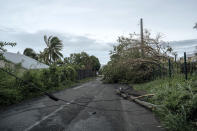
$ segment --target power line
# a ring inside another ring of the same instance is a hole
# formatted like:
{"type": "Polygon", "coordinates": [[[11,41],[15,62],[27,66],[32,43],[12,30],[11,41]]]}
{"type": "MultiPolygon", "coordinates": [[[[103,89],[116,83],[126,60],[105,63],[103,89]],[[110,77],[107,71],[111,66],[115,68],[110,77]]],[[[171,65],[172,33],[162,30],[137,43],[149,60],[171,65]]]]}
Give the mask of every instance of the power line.
{"type": "Polygon", "coordinates": [[[2,68],[0,68],[0,70],[4,71],[5,72],[19,80],[25,84],[26,84],[33,87],[34,88],[42,92],[51,99],[55,101],[58,101],[59,99],[53,95],[48,93],[48,92],[45,91],[39,88],[38,89],[38,85],[32,82],[26,81],[18,77],[14,74],[2,68]]]}
{"type": "MultiPolygon", "coordinates": [[[[55,101],[61,101],[63,102],[72,104],[77,105],[83,107],[85,107],[98,110],[105,111],[111,111],[126,112],[131,112],[133,111],[125,110],[109,109],[100,108],[91,106],[84,105],[76,102],[71,102],[57,97],[51,94],[50,94],[47,92],[39,88],[38,85],[32,82],[26,81],[18,77],[14,74],[2,68],[0,68],[0,70],[4,71],[5,72],[19,80],[25,84],[26,84],[33,87],[33,88],[37,89],[42,92],[51,99],[55,101]]],[[[96,102],[107,101],[111,101],[124,100],[122,99],[112,99],[110,100],[101,100],[89,101],[92,102],[96,102]]]]}

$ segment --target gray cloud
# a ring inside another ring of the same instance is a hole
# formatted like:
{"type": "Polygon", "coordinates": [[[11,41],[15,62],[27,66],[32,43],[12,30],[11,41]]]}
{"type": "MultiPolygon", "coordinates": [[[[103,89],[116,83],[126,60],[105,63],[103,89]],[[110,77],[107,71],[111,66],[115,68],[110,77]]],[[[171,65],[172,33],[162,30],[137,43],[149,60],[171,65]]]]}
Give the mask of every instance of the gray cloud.
{"type": "Polygon", "coordinates": [[[71,32],[77,34],[83,35],[88,33],[94,35],[99,39],[107,41],[115,41],[115,40],[119,34],[139,31],[139,18],[144,18],[144,25],[145,27],[154,31],[153,33],[161,32],[168,35],[166,36],[166,40],[179,40],[195,38],[196,36],[196,31],[192,28],[197,19],[196,11],[197,11],[196,5],[197,1],[195,0],[167,0],[163,1],[153,0],[149,0],[148,2],[144,2],[144,0],[84,0],[81,1],[79,0],[8,0],[4,1],[2,0],[0,6],[1,10],[0,14],[1,20],[0,26],[12,27],[16,27],[21,28],[28,32],[50,29],[51,30],[55,30],[61,32],[71,32]]]}
{"type": "Polygon", "coordinates": [[[195,52],[196,52],[197,48],[196,50],[197,44],[197,39],[192,39],[190,40],[175,41],[171,41],[170,43],[171,47],[175,50],[173,51],[176,51],[180,57],[184,55],[182,54],[185,52],[187,52],[187,54],[191,54],[195,52]]]}
{"type": "MultiPolygon", "coordinates": [[[[84,51],[90,54],[90,55],[94,55],[98,57],[102,64],[106,64],[109,59],[109,51],[113,49],[113,45],[115,45],[118,43],[114,43],[98,42],[97,40],[89,38],[85,36],[82,36],[65,33],[59,33],[54,31],[44,30],[33,33],[30,33],[22,31],[16,31],[15,29],[9,28],[0,28],[0,40],[3,41],[13,42],[17,42],[17,46],[13,47],[7,47],[8,51],[12,52],[16,52],[18,51],[22,53],[25,48],[30,47],[28,48],[32,48],[37,52],[42,51],[46,46],[43,40],[43,36],[46,35],[50,35],[57,36],[63,41],[64,45],[64,47],[62,53],[64,54],[64,58],[68,56],[72,53],[76,53],[84,51]]],[[[196,49],[197,43],[197,39],[190,39],[192,40],[175,41],[171,41],[170,44],[174,50],[174,51],[178,52],[178,56],[183,56],[183,52],[185,52],[185,51],[189,54],[193,53],[196,49]]]]}
{"type": "Polygon", "coordinates": [[[32,48],[37,52],[42,51],[46,46],[44,42],[43,37],[45,35],[50,36],[48,35],[58,36],[62,41],[64,45],[64,47],[62,53],[63,53],[65,57],[70,55],[72,53],[76,53],[84,51],[90,54],[90,55],[94,55],[98,57],[102,64],[106,64],[109,59],[109,50],[110,50],[114,47],[112,46],[116,43],[112,43],[98,42],[97,40],[93,39],[83,36],[79,36],[71,34],[67,34],[59,33],[53,31],[49,31],[45,30],[36,32],[34,33],[22,32],[17,32],[11,29],[7,30],[3,29],[0,29],[0,40],[5,41],[12,42],[16,42],[17,44],[17,46],[13,47],[7,47],[8,51],[12,52],[16,52],[18,51],[22,53],[25,48],[30,47],[28,48],[32,48]]]}
{"type": "MultiPolygon", "coordinates": [[[[165,40],[171,41],[176,40],[192,39],[197,37],[197,31],[192,28],[197,21],[196,8],[197,0],[164,0],[166,1],[150,0],[146,3],[145,0],[76,0],[2,0],[0,6],[1,10],[0,15],[1,20],[0,25],[0,40],[9,41],[14,41],[18,43],[17,47],[7,49],[13,52],[22,51],[27,47],[34,48],[37,52],[43,50],[45,46],[43,39],[43,34],[52,35],[56,35],[62,39],[64,43],[63,55],[67,56],[71,53],[85,51],[91,53],[89,54],[97,55],[102,63],[106,63],[109,59],[108,53],[114,43],[118,36],[128,34],[132,32],[139,33],[139,19],[144,18],[144,27],[152,30],[153,35],[159,32],[166,34],[165,40]]],[[[183,51],[193,52],[196,44],[191,41],[180,41],[176,42],[171,42],[176,51],[181,55],[183,51]]]]}

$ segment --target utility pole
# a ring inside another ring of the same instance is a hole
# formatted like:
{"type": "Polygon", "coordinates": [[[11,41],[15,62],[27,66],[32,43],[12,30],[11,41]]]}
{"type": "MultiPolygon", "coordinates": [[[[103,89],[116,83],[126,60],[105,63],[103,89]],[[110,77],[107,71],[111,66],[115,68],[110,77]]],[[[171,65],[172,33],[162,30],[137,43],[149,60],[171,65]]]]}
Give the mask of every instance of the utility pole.
{"type": "Polygon", "coordinates": [[[186,52],[184,52],[184,67],[185,79],[187,80],[188,79],[187,68],[187,63],[186,56],[186,52]]]}
{"type": "Polygon", "coordinates": [[[143,28],[143,19],[141,17],[140,21],[140,25],[141,33],[140,32],[141,36],[141,45],[142,57],[144,57],[144,41],[143,28]]]}
{"type": "Polygon", "coordinates": [[[169,76],[171,79],[172,75],[171,62],[170,58],[168,59],[169,69],[169,76]]]}
{"type": "Polygon", "coordinates": [[[175,62],[176,64],[177,55],[176,53],[175,56],[175,62]]]}

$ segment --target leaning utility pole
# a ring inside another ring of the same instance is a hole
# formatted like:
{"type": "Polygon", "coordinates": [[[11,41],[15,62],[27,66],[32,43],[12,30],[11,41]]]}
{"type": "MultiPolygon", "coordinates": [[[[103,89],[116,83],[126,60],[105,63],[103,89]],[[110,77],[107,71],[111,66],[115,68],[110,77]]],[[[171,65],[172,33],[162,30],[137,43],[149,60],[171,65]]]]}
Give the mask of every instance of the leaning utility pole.
{"type": "Polygon", "coordinates": [[[141,47],[142,57],[144,57],[144,42],[143,29],[143,19],[141,17],[140,22],[141,33],[140,31],[141,37],[141,47]]]}

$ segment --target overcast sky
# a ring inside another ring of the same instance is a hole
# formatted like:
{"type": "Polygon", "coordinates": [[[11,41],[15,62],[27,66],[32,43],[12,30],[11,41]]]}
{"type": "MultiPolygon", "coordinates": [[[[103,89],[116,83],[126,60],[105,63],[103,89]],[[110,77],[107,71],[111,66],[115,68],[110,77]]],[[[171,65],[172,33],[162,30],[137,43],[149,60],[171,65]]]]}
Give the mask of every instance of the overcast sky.
{"type": "MultiPolygon", "coordinates": [[[[15,52],[19,51],[23,52],[24,48],[29,47],[33,48],[38,52],[43,50],[45,46],[43,39],[44,34],[57,36],[63,41],[64,45],[63,53],[65,57],[72,53],[85,51],[92,55],[98,56],[102,64],[105,64],[109,59],[109,50],[111,50],[116,41],[117,37],[121,35],[126,35],[133,32],[139,32],[139,19],[144,18],[144,27],[152,31],[153,35],[159,32],[163,33],[165,36],[164,40],[171,41],[187,40],[197,38],[197,31],[193,29],[194,23],[197,22],[196,8],[197,0],[5,0],[1,0],[0,5],[0,41],[13,41],[17,42],[17,46],[13,48],[8,48],[8,51],[15,52]]],[[[190,47],[188,40],[187,42],[185,49],[190,47]]],[[[197,44],[192,41],[192,45],[197,44]]]]}

